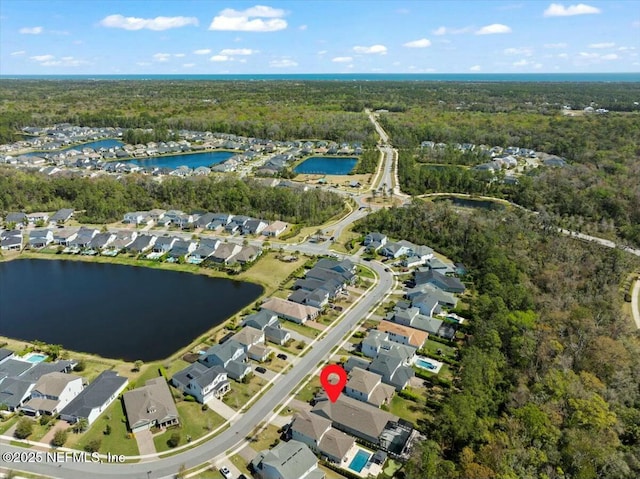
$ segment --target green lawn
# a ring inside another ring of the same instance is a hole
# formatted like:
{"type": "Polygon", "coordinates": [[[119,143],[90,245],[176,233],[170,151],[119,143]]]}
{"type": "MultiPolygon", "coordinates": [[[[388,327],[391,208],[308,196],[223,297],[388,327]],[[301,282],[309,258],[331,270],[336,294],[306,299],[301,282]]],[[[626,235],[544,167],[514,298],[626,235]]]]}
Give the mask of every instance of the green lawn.
{"type": "Polygon", "coordinates": [[[103,453],[122,454],[131,456],[139,454],[136,440],[133,436],[127,429],[126,419],[121,400],[118,399],[99,417],[85,433],[78,435],[70,433],[66,446],[82,450],[91,440],[97,439],[101,439],[101,446],[99,452],[103,453]],[[111,433],[105,436],[104,431],[107,424],[111,426],[111,433]]]}
{"type": "Polygon", "coordinates": [[[249,401],[262,392],[262,389],[267,381],[257,376],[253,376],[250,381],[246,384],[239,382],[231,381],[231,391],[226,394],[223,398],[224,403],[236,410],[242,409],[249,401]]]}
{"type": "Polygon", "coordinates": [[[134,386],[137,388],[144,386],[146,381],[153,378],[160,376],[159,369],[161,365],[158,363],[149,363],[151,364],[145,365],[141,368],[141,373],[135,381],[134,386]]]}
{"type": "Polygon", "coordinates": [[[301,401],[306,402],[310,402],[313,397],[314,397],[315,393],[319,390],[321,386],[320,382],[319,377],[316,376],[308,383],[297,393],[295,397],[301,401]]]}
{"type": "Polygon", "coordinates": [[[249,471],[247,466],[247,462],[240,455],[236,454],[236,455],[231,456],[230,461],[243,473],[248,477],[252,477],[249,471]]]}
{"type": "Polygon", "coordinates": [[[277,373],[283,370],[289,366],[289,363],[286,361],[276,357],[279,351],[274,351],[274,355],[271,360],[260,364],[263,365],[262,366],[277,373]]]}
{"type": "Polygon", "coordinates": [[[418,419],[422,419],[424,416],[423,411],[424,407],[424,403],[418,403],[402,398],[396,394],[392,399],[389,405],[389,412],[416,425],[418,419]]]}
{"type": "Polygon", "coordinates": [[[171,449],[166,442],[174,432],[178,431],[181,435],[180,445],[186,444],[188,435],[192,441],[210,432],[225,422],[224,418],[209,408],[205,411],[202,411],[202,405],[196,402],[180,401],[176,404],[180,418],[180,426],[175,428],[171,428],[160,434],[154,436],[154,442],[157,452],[161,452],[171,449]]]}
{"type": "Polygon", "coordinates": [[[303,325],[298,324],[291,321],[287,321],[283,323],[283,327],[292,331],[294,331],[307,337],[312,339],[317,337],[322,331],[303,325]]]}
{"type": "Polygon", "coordinates": [[[428,339],[422,349],[435,359],[446,357],[451,359],[455,359],[455,354],[456,348],[428,339]],[[438,354],[438,350],[442,350],[443,356],[438,354]]]}
{"type": "Polygon", "coordinates": [[[270,424],[256,437],[249,438],[251,448],[258,452],[266,449],[270,449],[274,444],[277,439],[279,439],[280,435],[278,431],[278,427],[270,424]]]}
{"type": "Polygon", "coordinates": [[[18,421],[19,417],[17,414],[16,414],[11,417],[5,420],[4,419],[0,421],[0,434],[3,434],[9,429],[18,421]]]}
{"type": "Polygon", "coordinates": [[[358,264],[357,269],[357,274],[362,277],[364,278],[375,279],[375,276],[372,270],[368,268],[358,264]]]}

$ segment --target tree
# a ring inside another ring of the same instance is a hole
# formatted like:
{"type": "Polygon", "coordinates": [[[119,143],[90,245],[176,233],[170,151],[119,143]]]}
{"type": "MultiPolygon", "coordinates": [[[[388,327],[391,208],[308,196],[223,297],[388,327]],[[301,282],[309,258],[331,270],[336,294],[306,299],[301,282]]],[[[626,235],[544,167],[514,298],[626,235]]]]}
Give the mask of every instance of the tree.
{"type": "Polygon", "coordinates": [[[68,435],[67,431],[63,429],[58,429],[60,430],[57,430],[51,442],[52,445],[56,447],[62,447],[65,443],[67,439],[68,435]]]}
{"type": "Polygon", "coordinates": [[[93,453],[94,452],[98,452],[101,446],[101,439],[97,438],[90,441],[84,446],[84,450],[87,452],[93,453]]]}
{"type": "Polygon", "coordinates": [[[83,418],[79,418],[77,422],[74,424],[73,429],[74,433],[78,434],[84,432],[88,427],[88,423],[87,419],[83,418]]]}
{"type": "Polygon", "coordinates": [[[168,446],[172,448],[174,448],[178,446],[181,440],[181,436],[180,432],[176,431],[172,433],[170,437],[167,441],[168,446]]]}
{"type": "Polygon", "coordinates": [[[134,363],[134,365],[132,370],[135,372],[139,372],[144,363],[143,362],[142,360],[136,360],[134,363]]]}
{"type": "Polygon", "coordinates": [[[177,473],[175,477],[177,478],[175,479],[182,479],[187,477],[187,470],[185,464],[181,464],[177,473]]]}
{"type": "Polygon", "coordinates": [[[33,421],[23,416],[18,422],[14,434],[15,437],[19,439],[25,439],[29,437],[33,431],[33,421]]]}

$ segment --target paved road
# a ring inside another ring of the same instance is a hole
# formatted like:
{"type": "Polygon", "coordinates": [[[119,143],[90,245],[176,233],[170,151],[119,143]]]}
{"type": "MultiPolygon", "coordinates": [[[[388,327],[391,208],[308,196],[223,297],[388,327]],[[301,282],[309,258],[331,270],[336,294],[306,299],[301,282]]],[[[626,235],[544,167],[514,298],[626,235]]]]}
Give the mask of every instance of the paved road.
{"type": "MultiPolygon", "coordinates": [[[[304,377],[318,365],[347,332],[353,329],[358,321],[393,287],[393,276],[385,271],[383,265],[371,261],[368,265],[379,274],[380,280],[369,294],[364,295],[346,315],[341,322],[328,332],[326,336],[315,344],[310,350],[287,374],[282,376],[243,416],[228,429],[213,439],[195,448],[165,459],[159,459],[149,463],[127,464],[123,465],[79,463],[66,463],[59,465],[29,463],[12,465],[17,469],[67,479],[120,479],[124,476],[128,479],[144,479],[172,477],[183,463],[188,469],[212,459],[237,445],[253,430],[255,426],[270,416],[274,408],[285,400],[304,377]]],[[[2,452],[25,452],[24,448],[2,444],[2,452]]],[[[2,460],[0,466],[10,468],[11,465],[2,460]]]]}
{"type": "Polygon", "coordinates": [[[631,299],[632,303],[632,315],[636,325],[639,330],[640,328],[640,276],[635,282],[634,289],[633,287],[631,299]]]}

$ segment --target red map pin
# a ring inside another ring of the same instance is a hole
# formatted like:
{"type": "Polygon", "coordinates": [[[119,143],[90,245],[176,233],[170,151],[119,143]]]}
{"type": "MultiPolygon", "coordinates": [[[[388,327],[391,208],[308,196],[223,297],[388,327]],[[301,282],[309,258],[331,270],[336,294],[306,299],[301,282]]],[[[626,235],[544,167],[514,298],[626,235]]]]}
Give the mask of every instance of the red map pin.
{"type": "Polygon", "coordinates": [[[340,365],[334,364],[330,364],[323,368],[320,374],[320,382],[328,397],[332,403],[337,401],[347,382],[347,373],[340,365]]]}

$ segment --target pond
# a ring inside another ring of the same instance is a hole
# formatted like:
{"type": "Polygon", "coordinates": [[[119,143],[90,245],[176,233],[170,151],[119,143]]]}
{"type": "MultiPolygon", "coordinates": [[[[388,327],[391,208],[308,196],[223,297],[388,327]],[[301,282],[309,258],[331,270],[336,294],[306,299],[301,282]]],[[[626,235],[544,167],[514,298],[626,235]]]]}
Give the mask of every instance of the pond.
{"type": "Polygon", "coordinates": [[[92,263],[77,261],[22,259],[0,263],[0,335],[29,341],[38,340],[51,344],[60,344],[67,349],[95,354],[105,357],[149,361],[166,358],[208,330],[220,324],[238,311],[255,301],[262,293],[262,287],[256,284],[181,272],[122,265],[92,263]]]}
{"type": "Polygon", "coordinates": [[[333,157],[310,157],[294,168],[293,172],[300,174],[315,174],[338,175],[344,175],[348,174],[353,170],[357,163],[357,158],[333,157]]]}
{"type": "Polygon", "coordinates": [[[211,151],[205,152],[183,154],[150,158],[136,159],[130,161],[131,163],[144,168],[160,168],[175,169],[183,165],[193,169],[202,166],[208,167],[212,165],[221,163],[226,160],[235,155],[236,153],[225,151],[211,151]]]}

